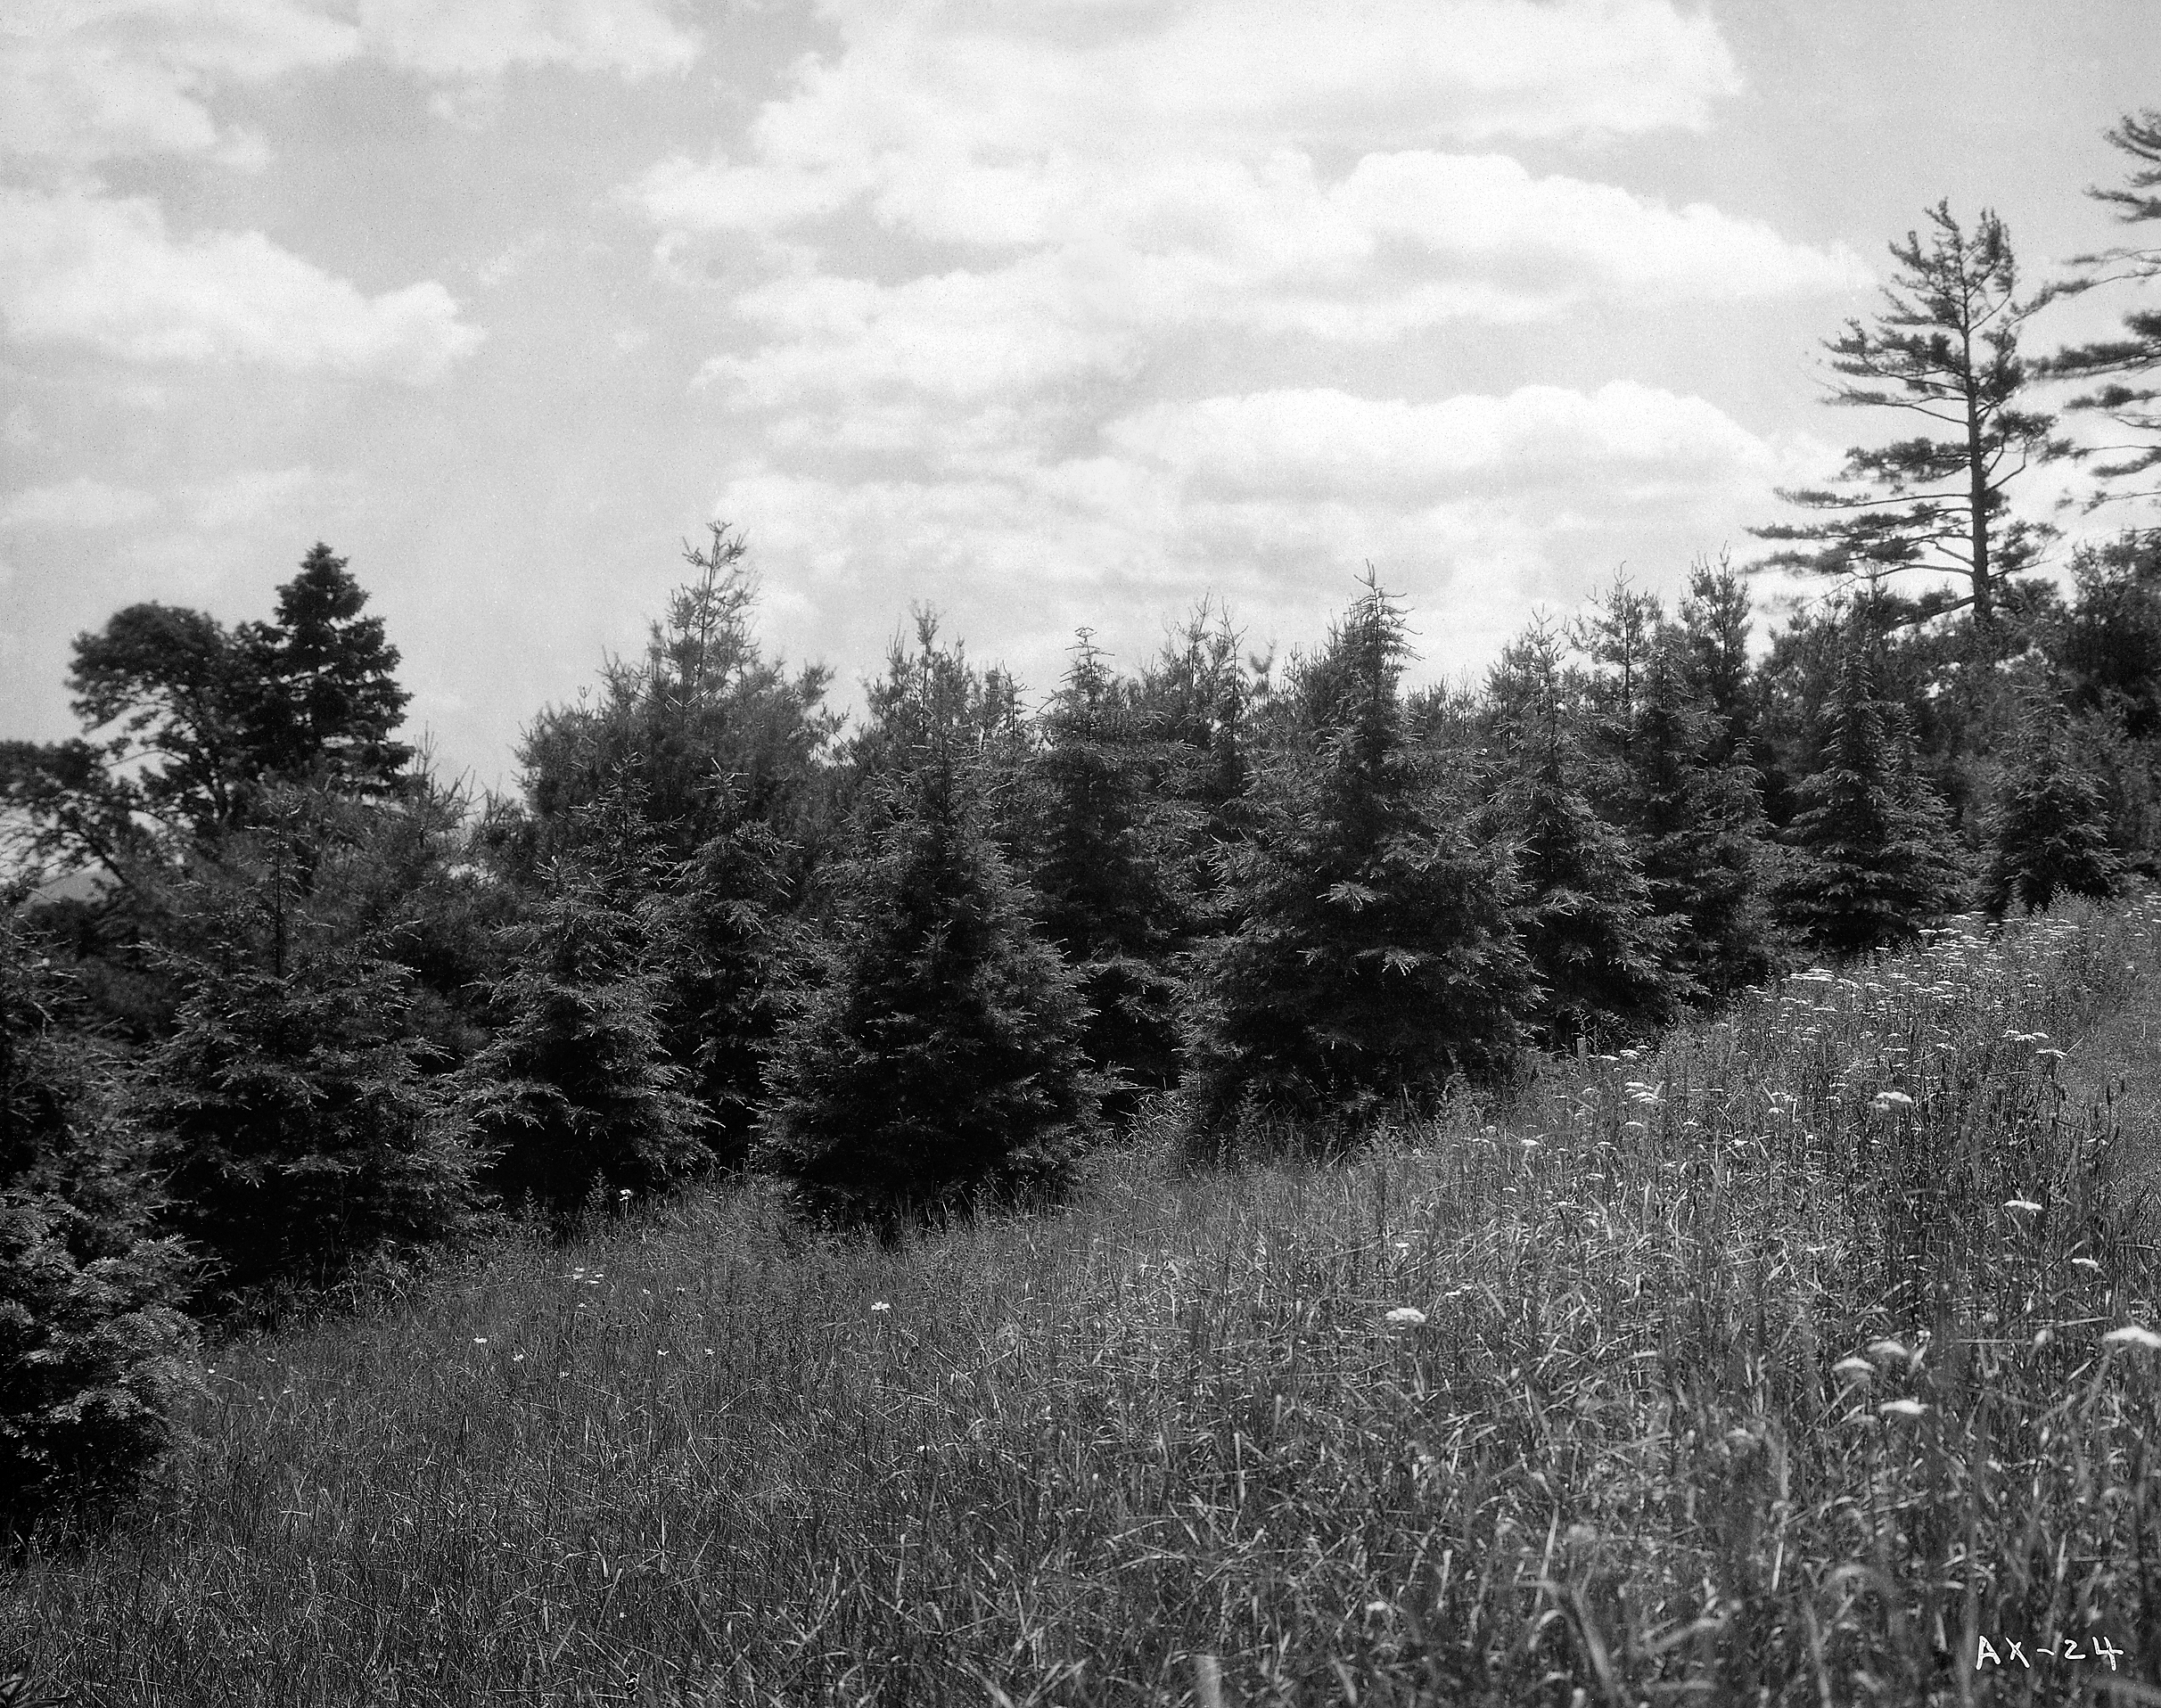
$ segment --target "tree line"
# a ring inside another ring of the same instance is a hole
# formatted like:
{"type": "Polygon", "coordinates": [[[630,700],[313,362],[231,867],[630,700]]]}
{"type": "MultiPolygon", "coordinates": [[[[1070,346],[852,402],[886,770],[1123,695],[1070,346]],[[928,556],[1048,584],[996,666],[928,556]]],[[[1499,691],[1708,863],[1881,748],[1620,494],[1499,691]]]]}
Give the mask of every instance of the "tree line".
{"type": "MultiPolygon", "coordinates": [[[[1253,653],[1222,608],[1204,601],[1130,669],[1080,634],[1061,681],[1039,702],[919,615],[844,722],[823,667],[786,668],[760,643],[745,542],[715,525],[641,652],[526,726],[515,796],[476,801],[403,741],[398,653],[346,561],[317,544],[259,622],[139,604],[77,640],[70,684],[83,735],[61,743],[0,743],[0,807],[15,859],[0,944],[0,1513],[125,1486],[167,1441],[199,1326],[253,1320],[525,1212],[565,1230],[598,1205],[743,1170],[771,1175],[807,1220],[881,1231],[989,1202],[1052,1203],[1088,1151],[1142,1122],[1171,1129],[1193,1165],[1284,1145],[1328,1148],[1558,1053],[1623,1047],[1804,957],[1866,956],[1976,904],[2000,914],[2154,875],[2161,853],[2161,530],[2075,553],[2068,590],[2040,577],[2050,528],[2011,506],[2020,470],[2072,451],[2030,392],[2042,378],[2092,385],[2067,402],[2129,435],[2093,464],[2101,496],[2132,494],[2161,463],[2161,319],[2134,310],[2120,337],[2028,363],[2017,335],[2049,298],[2161,270],[2155,250],[2107,250],[2071,283],[2024,299],[2001,221],[1967,230],[1943,207],[1901,245],[1884,313],[1831,341],[1839,404],[1918,412],[1934,424],[1889,448],[1855,449],[1833,486],[1787,495],[1808,520],[1767,525],[1768,559],[1826,579],[1758,651],[1750,576],[1726,559],[1697,563],[1672,609],[1620,576],[1572,620],[1532,623],[1475,683],[1407,691],[1410,619],[1370,572],[1323,640],[1283,658],[1253,653]],[[1922,570],[1953,590],[1907,592],[1922,570]]],[[[2134,168],[2103,201],[2132,222],[2161,218],[2161,114],[2111,132],[2134,168]]]]}

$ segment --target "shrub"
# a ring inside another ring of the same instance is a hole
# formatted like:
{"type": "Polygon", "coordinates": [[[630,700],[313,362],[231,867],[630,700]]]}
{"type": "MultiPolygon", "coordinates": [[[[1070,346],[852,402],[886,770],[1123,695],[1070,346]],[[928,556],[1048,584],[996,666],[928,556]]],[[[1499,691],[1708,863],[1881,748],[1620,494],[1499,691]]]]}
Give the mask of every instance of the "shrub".
{"type": "Polygon", "coordinates": [[[177,1408],[193,1386],[193,1328],[175,1307],[188,1291],[188,1265],[178,1241],[146,1236],[147,1195],[89,1098],[86,1046],[61,1024],[67,993],[37,944],[16,921],[0,915],[0,1529],[18,1528],[53,1506],[110,1505],[128,1494],[175,1441],[177,1408]]]}
{"type": "Polygon", "coordinates": [[[111,1507],[134,1490],[177,1441],[178,1408],[196,1391],[194,1326],[170,1302],[185,1294],[188,1265],[178,1240],[146,1238],[137,1225],[106,1223],[62,1199],[0,1188],[0,1527],[16,1527],[45,1509],[111,1507]]]}

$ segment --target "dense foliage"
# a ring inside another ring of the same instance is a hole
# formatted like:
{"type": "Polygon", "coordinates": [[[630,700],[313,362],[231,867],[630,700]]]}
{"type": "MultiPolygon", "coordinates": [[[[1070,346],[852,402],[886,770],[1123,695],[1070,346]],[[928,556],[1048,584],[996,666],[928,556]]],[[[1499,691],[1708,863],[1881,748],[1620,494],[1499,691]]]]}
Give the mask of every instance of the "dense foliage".
{"type": "Polygon", "coordinates": [[[1104,1080],[1089,1067],[1083,1041],[1089,1014],[1077,975],[1031,922],[1025,894],[987,832],[982,778],[960,745],[969,700],[963,672],[925,636],[922,653],[894,685],[888,717],[901,726],[884,759],[890,769],[876,793],[877,839],[836,875],[840,904],[824,983],[805,996],[778,1044],[762,1159],[813,1216],[889,1226],[900,1211],[947,1209],[981,1195],[1045,1197],[1062,1189],[1080,1150],[1094,1135],[1104,1080]]]}
{"type": "Polygon", "coordinates": [[[45,947],[14,920],[0,916],[0,1537],[8,1535],[44,1508],[93,1508],[125,1499],[174,1444],[179,1406],[194,1389],[195,1328],[180,1310],[192,1286],[191,1264],[178,1239],[159,1236],[150,1226],[151,1178],[97,1096],[90,1042],[62,1025],[70,996],[45,947]]]}
{"type": "Polygon", "coordinates": [[[1294,734],[1258,773],[1249,833],[1220,854],[1235,925],[1204,952],[1196,980],[1199,1022],[1192,1096],[1199,1137],[1233,1131],[1250,1114],[1289,1115],[1327,1124],[1365,1123],[1390,1106],[1431,1107],[1454,1076],[1504,1073],[1523,1038],[1530,977],[1508,916],[1511,886],[1507,852],[1473,827],[1462,800],[1445,792],[1432,754],[1409,741],[1399,685],[1405,645],[1401,614],[1376,585],[1358,602],[1323,652],[1300,667],[1294,684],[1294,734]]]}

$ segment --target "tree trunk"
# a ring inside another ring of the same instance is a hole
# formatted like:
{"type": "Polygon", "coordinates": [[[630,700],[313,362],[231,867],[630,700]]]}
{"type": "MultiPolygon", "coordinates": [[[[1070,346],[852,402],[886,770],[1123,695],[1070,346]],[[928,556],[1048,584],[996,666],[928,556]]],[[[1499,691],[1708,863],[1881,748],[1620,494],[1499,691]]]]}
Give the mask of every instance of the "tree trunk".
{"type": "Polygon", "coordinates": [[[1978,630],[1993,632],[1994,622],[1993,579],[1990,562],[1988,513],[1989,488],[1976,381],[1972,368],[1969,337],[1968,341],[1968,356],[1965,372],[1969,486],[1969,517],[1974,621],[1978,630]]]}

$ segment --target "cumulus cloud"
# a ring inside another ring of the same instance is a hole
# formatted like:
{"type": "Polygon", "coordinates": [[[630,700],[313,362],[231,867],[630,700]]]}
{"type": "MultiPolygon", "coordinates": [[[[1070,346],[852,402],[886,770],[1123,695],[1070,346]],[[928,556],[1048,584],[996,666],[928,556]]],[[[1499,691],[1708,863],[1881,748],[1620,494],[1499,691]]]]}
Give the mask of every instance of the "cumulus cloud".
{"type": "Polygon", "coordinates": [[[1016,0],[1012,4],[836,0],[820,9],[843,41],[838,54],[805,59],[788,94],[759,114],[744,177],[716,176],[716,215],[744,201],[797,218],[870,189],[898,216],[919,195],[965,202],[982,193],[1006,214],[1040,180],[1028,162],[1053,160],[1146,161],[1165,153],[1247,154],[1275,146],[1335,149],[1567,135],[1705,126],[1716,101],[1738,92],[1739,73],[1713,21],[1662,0],[1368,0],[1337,8],[1255,7],[1237,0],[1106,5],[1064,0],[1016,0]]]}
{"type": "Polygon", "coordinates": [[[700,37],[654,0],[360,0],[357,6],[327,0],[40,0],[0,28],[0,152],[78,166],[144,153],[214,156],[241,167],[259,166],[267,156],[261,137],[218,119],[214,108],[222,85],[257,85],[366,56],[465,90],[516,65],[543,64],[635,78],[685,70],[700,52],[700,37]]]}
{"type": "Polygon", "coordinates": [[[1088,621],[1131,649],[1163,612],[1208,585],[1235,599],[1259,629],[1309,635],[1342,600],[1315,592],[1372,558],[1407,595],[1447,608],[1450,647],[1491,649],[1537,598],[1571,599],[1609,569],[1622,537],[1680,564],[1755,519],[1792,460],[1713,405],[1630,374],[1625,338],[1602,343],[1581,382],[1450,395],[1450,345],[1598,309],[1620,319],[1853,289],[1869,276],[1851,250],[1793,242],[1759,219],[1515,159],[1508,145],[1533,138],[1554,151],[1613,134],[1704,129],[1741,80],[1711,14],[1666,0],[1365,0],[1345,11],[1137,0],[827,0],[837,45],[803,60],[727,152],[660,160],[624,192],[653,226],[663,274],[717,289],[733,313],[728,336],[697,376],[732,412],[744,456],[723,473],[718,511],[745,524],[843,653],[874,650],[878,629],[916,589],[993,613],[1031,676],[1046,680],[1074,625],[1088,621]],[[1381,397],[1311,382],[1317,364],[1371,377],[1417,349],[1430,394],[1381,397]]]}
{"type": "MultiPolygon", "coordinates": [[[[964,417],[955,454],[897,458],[877,472],[821,467],[791,448],[746,457],[726,472],[716,509],[750,527],[760,559],[802,604],[802,629],[832,654],[870,657],[908,596],[932,588],[964,634],[995,628],[1005,659],[1039,689],[1054,680],[1074,628],[1088,623],[1120,657],[1137,662],[1160,637],[1160,621],[1207,587],[1228,599],[1256,640],[1311,638],[1342,605],[1368,561],[1417,609],[1429,668],[1442,672],[1481,664],[1541,602],[1569,605],[1616,567],[1611,542],[1625,537],[1645,554],[1638,575],[1656,587],[1762,515],[1817,448],[1767,442],[1703,399],[1631,382],[1582,390],[1542,386],[1427,400],[1361,398],[1332,389],[1286,389],[1144,405],[1105,422],[1090,440],[1061,456],[1002,407],[964,417]]],[[[895,449],[908,437],[904,409],[892,406],[881,436],[895,449]]],[[[918,405],[917,442],[932,439],[930,405],[918,405]]]]}
{"type": "Polygon", "coordinates": [[[606,72],[634,78],[685,71],[695,59],[702,45],[697,33],[674,21],[669,7],[645,0],[359,0],[359,29],[369,52],[432,78],[495,78],[514,65],[548,64],[584,72],[606,72]]]}
{"type": "Polygon", "coordinates": [[[1619,188],[1562,177],[1534,177],[1509,159],[1426,154],[1368,155],[1337,185],[1319,185],[1309,160],[1278,154],[1256,172],[1229,162],[1103,178],[1086,213],[1068,209],[1057,240],[1007,262],[882,283],[809,267],[740,290],[732,306],[760,336],[753,350],[718,357],[703,377],[727,382],[752,404],[827,390],[874,392],[900,384],[963,397],[1132,367],[1149,341],[1176,332],[1210,329],[1371,346],[1453,324],[1530,322],[1589,300],[1631,304],[1736,300],[1854,288],[1869,276],[1854,255],[1789,243],[1767,226],[1694,203],[1678,210],[1619,188]]]}
{"type": "Polygon", "coordinates": [[[626,192],[660,231],[660,256],[681,277],[710,253],[728,267],[732,304],[748,332],[701,376],[754,407],[809,394],[876,396],[910,387],[967,401],[1133,371],[1165,336],[1196,331],[1371,347],[1457,324],[1531,322],[1591,299],[1628,304],[1737,300],[1849,289],[1869,278],[1854,254],[1790,242],[1762,222],[1563,174],[1536,175],[1504,153],[1445,152],[1439,143],[1700,124],[1738,78],[1711,21],[1656,0],[1461,0],[1453,5],[1377,0],[1325,27],[1296,10],[1187,5],[834,6],[841,51],[803,62],[787,91],[759,111],[740,156],[661,160],[626,192]],[[963,251],[959,266],[865,278],[859,262],[900,238],[963,251]]]}
{"type": "Polygon", "coordinates": [[[1103,436],[1112,447],[1145,459],[1194,490],[1221,497],[1326,495],[1404,508],[1467,496],[1573,487],[1589,478],[1609,490],[1640,493],[1647,479],[1670,490],[1739,474],[1768,479],[1776,462],[1768,446],[1705,400],[1618,380],[1590,392],[1553,386],[1526,386],[1500,398],[1467,393],[1428,402],[1362,398],[1332,389],[1285,390],[1148,406],[1107,424],[1103,436]]]}
{"type": "Polygon", "coordinates": [[[457,305],[440,283],[424,281],[372,298],[254,232],[210,232],[184,241],[169,236],[154,201],[0,190],[0,318],[18,341],[83,344],[124,360],[148,362],[251,361],[290,370],[382,374],[421,384],[433,380],[477,346],[482,333],[460,320],[457,305]]]}
{"type": "Polygon", "coordinates": [[[260,140],[216,122],[209,94],[219,82],[264,83],[293,70],[334,65],[357,50],[355,27],[315,6],[283,0],[51,0],[20,12],[0,36],[0,148],[12,154],[86,163],[127,154],[224,152],[240,165],[260,160],[260,140]]]}

